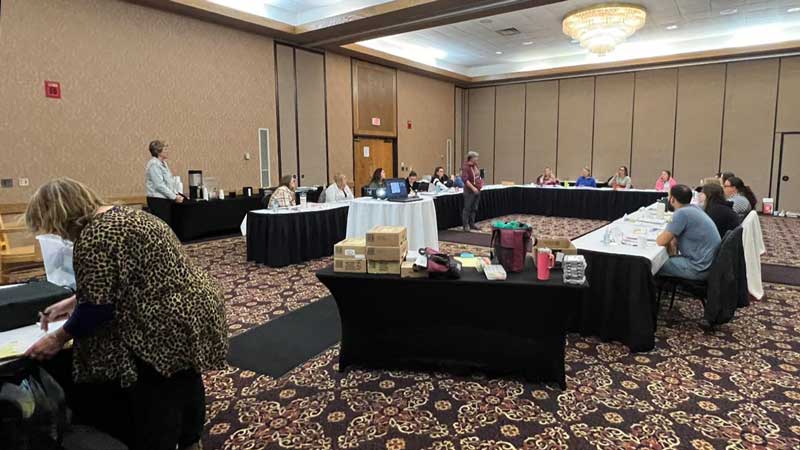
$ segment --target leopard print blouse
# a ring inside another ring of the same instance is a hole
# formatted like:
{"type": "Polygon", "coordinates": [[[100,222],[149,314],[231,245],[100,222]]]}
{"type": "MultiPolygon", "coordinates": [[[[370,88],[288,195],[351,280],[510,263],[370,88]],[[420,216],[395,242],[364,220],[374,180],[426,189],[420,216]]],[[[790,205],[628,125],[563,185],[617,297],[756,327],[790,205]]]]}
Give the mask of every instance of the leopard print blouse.
{"type": "Polygon", "coordinates": [[[185,369],[205,370],[223,367],[228,345],[223,298],[214,280],[187,257],[178,239],[166,223],[146,212],[117,206],[96,217],[83,230],[74,245],[74,263],[78,303],[114,304],[114,319],[104,324],[90,337],[76,338],[74,344],[73,375],[76,382],[118,381],[123,388],[137,381],[136,358],[153,366],[160,374],[168,376],[185,369]]]}

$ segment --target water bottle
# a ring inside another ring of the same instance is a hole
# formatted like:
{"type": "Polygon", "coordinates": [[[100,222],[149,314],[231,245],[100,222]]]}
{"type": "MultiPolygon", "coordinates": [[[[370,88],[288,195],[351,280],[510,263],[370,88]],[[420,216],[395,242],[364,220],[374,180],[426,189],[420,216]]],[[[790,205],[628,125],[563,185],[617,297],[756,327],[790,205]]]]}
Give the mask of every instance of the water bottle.
{"type": "Polygon", "coordinates": [[[278,208],[278,204],[277,199],[272,198],[270,204],[270,209],[274,212],[276,212],[278,208]]]}
{"type": "Polygon", "coordinates": [[[605,232],[603,237],[603,241],[602,241],[604,245],[608,245],[610,240],[610,226],[608,226],[605,228],[605,232]]]}

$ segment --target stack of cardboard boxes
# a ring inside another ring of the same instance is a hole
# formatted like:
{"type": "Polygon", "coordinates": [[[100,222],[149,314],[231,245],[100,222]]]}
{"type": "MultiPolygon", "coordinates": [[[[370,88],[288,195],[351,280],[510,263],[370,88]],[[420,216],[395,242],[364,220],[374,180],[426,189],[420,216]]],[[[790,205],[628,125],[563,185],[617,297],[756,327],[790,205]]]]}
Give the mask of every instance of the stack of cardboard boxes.
{"type": "Polygon", "coordinates": [[[367,273],[366,244],[366,238],[361,238],[349,238],[337,243],[334,247],[334,272],[357,273],[367,273]]]}
{"type": "Polygon", "coordinates": [[[375,226],[367,233],[366,240],[366,248],[367,270],[369,274],[388,274],[401,275],[401,265],[405,258],[408,250],[407,231],[405,227],[399,226],[375,226]]]}

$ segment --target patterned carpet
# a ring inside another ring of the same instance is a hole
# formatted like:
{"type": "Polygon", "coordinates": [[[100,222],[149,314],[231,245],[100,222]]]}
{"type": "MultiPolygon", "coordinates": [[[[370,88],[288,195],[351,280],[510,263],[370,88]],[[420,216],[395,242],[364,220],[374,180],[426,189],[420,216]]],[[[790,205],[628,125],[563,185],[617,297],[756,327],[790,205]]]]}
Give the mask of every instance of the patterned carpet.
{"type": "MultiPolygon", "coordinates": [[[[709,334],[700,327],[701,306],[697,300],[679,298],[673,311],[661,311],[655,351],[631,355],[624,346],[570,334],[567,346],[568,390],[561,392],[551,387],[527,384],[517,380],[447,374],[357,370],[342,374],[337,371],[338,346],[330,349],[278,380],[234,368],[206,374],[208,419],[205,449],[511,450],[576,449],[800,449],[800,288],[767,284],[767,299],[737,312],[736,320],[709,334]]],[[[289,268],[273,269],[245,262],[243,237],[186,246],[189,253],[219,279],[226,296],[231,334],[239,333],[327,295],[327,290],[315,280],[314,271],[330,263],[329,257],[289,268]]],[[[584,227],[570,219],[562,219],[550,229],[575,237],[584,227]]],[[[448,252],[462,251],[485,252],[482,248],[444,243],[441,248],[448,252]]],[[[787,249],[770,247],[775,254],[787,249]]],[[[770,242],[774,236],[763,226],[770,242]]]]}
{"type": "Polygon", "coordinates": [[[785,218],[770,216],[759,216],[767,252],[762,259],[763,263],[800,267],[800,219],[785,218]]]}
{"type": "MultiPolygon", "coordinates": [[[[568,219],[557,217],[553,217],[530,215],[515,214],[482,221],[475,224],[477,225],[482,233],[491,233],[492,229],[492,223],[498,221],[517,221],[526,223],[532,226],[536,236],[555,238],[564,237],[573,239],[587,233],[608,223],[608,221],[587,219],[568,219]]],[[[461,231],[461,226],[450,229],[456,231],[461,231]]]]}

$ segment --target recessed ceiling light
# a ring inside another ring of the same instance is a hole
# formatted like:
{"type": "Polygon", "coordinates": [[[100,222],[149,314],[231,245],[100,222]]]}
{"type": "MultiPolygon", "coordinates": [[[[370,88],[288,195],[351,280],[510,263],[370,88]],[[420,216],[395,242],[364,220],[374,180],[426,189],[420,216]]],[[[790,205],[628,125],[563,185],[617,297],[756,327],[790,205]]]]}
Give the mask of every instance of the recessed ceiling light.
{"type": "Polygon", "coordinates": [[[504,54],[503,53],[502,51],[496,51],[495,54],[500,55],[504,54]]]}
{"type": "Polygon", "coordinates": [[[787,13],[791,13],[800,12],[800,7],[794,7],[787,9],[787,13]]]}
{"type": "Polygon", "coordinates": [[[678,28],[678,25],[670,25],[665,28],[668,30],[674,30],[678,28]]]}
{"type": "Polygon", "coordinates": [[[734,8],[730,8],[732,9],[727,9],[720,11],[720,15],[730,15],[738,13],[738,9],[734,8]]]}
{"type": "Polygon", "coordinates": [[[494,21],[491,19],[482,19],[478,21],[480,22],[478,23],[485,24],[490,24],[494,21]]]}
{"type": "Polygon", "coordinates": [[[531,41],[525,41],[527,42],[523,42],[522,45],[527,46],[531,45],[534,43],[531,41]]]}

